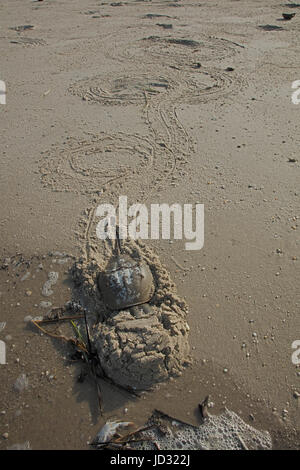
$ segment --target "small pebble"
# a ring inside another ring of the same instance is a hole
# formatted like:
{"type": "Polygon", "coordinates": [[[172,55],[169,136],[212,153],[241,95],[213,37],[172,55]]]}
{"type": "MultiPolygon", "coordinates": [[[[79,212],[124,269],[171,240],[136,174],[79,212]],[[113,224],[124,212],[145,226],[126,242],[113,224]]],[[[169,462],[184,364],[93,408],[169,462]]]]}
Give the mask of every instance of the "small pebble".
{"type": "Polygon", "coordinates": [[[28,379],[26,376],[26,374],[22,373],[17,379],[14,384],[14,389],[19,393],[28,388],[28,379]]]}
{"type": "Polygon", "coordinates": [[[40,307],[43,308],[50,308],[52,305],[52,303],[47,301],[41,301],[40,303],[40,307]]]}

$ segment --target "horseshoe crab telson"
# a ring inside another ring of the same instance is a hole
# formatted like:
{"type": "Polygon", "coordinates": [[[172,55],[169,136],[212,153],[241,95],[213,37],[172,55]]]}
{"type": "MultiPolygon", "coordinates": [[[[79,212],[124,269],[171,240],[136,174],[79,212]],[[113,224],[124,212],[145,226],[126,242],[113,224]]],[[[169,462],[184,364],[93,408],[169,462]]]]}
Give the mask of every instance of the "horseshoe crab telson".
{"type": "Polygon", "coordinates": [[[122,253],[118,230],[117,231],[117,254],[111,258],[106,267],[105,271],[100,273],[98,279],[98,286],[104,301],[108,308],[112,310],[120,310],[128,308],[134,313],[133,306],[143,305],[143,309],[145,313],[149,313],[150,307],[147,303],[151,300],[154,293],[154,282],[151,270],[146,262],[136,260],[128,255],[122,253]]]}

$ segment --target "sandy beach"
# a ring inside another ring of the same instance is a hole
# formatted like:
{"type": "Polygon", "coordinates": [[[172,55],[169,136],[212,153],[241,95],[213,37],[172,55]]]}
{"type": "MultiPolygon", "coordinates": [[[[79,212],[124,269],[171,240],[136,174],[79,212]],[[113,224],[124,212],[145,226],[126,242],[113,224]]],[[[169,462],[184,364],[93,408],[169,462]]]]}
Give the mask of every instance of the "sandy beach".
{"type": "Polygon", "coordinates": [[[154,407],[191,424],[199,424],[198,404],[209,394],[211,414],[218,414],[226,407],[256,429],[270,431],[274,449],[300,449],[300,156],[299,152],[300,86],[300,3],[253,0],[163,0],[104,2],[89,0],[2,0],[0,7],[1,66],[0,71],[1,187],[0,340],[6,351],[5,365],[0,363],[0,450],[29,441],[31,449],[86,449],[106,420],[119,419],[144,424],[154,407]],[[93,380],[78,381],[82,365],[71,361],[69,345],[43,334],[28,321],[76,297],[76,284],[70,273],[76,261],[98,259],[102,270],[108,258],[106,245],[96,236],[98,204],[119,205],[119,196],[126,196],[129,204],[204,204],[204,247],[198,250],[186,250],[186,239],[145,239],[145,245],[157,256],[188,307],[186,318],[189,329],[190,361],[178,376],[162,381],[137,398],[105,382],[101,383],[103,398],[103,416],[99,412],[93,380]],[[282,14],[296,14],[290,19],[284,19],[282,14]],[[57,272],[55,283],[48,275],[57,272]]]}

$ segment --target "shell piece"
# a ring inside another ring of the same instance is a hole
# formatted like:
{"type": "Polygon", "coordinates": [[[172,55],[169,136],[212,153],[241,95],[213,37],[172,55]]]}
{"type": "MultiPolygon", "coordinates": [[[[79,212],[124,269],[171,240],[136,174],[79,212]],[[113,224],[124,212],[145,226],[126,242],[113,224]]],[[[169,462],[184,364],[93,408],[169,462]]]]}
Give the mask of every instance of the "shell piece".
{"type": "Polygon", "coordinates": [[[119,255],[112,258],[109,262],[104,273],[100,273],[98,279],[98,286],[103,296],[103,300],[108,307],[113,310],[119,310],[148,302],[154,294],[154,283],[152,274],[148,265],[142,261],[137,261],[127,255],[119,255]]]}
{"type": "Polygon", "coordinates": [[[103,427],[101,429],[97,435],[95,439],[95,443],[99,444],[109,442],[115,435],[119,429],[123,429],[133,425],[135,423],[129,422],[128,422],[107,421],[103,427]]]}

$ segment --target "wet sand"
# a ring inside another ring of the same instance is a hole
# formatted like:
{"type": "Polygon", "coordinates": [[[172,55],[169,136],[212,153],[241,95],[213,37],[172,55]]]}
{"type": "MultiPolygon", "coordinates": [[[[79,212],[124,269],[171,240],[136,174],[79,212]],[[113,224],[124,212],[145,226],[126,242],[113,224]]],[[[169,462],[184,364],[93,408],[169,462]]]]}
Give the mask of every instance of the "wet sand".
{"type": "Polygon", "coordinates": [[[298,127],[300,107],[292,103],[292,83],[300,78],[299,55],[300,8],[290,3],[251,1],[137,1],[117,2],[2,0],[0,8],[1,77],[7,85],[6,104],[1,106],[1,225],[0,322],[7,322],[0,335],[7,345],[7,365],[0,365],[0,449],[29,440],[32,449],[86,448],[106,419],[124,417],[141,425],[155,407],[191,423],[198,423],[197,404],[209,394],[214,405],[210,412],[217,413],[225,406],[241,415],[251,425],[271,432],[275,448],[299,448],[300,399],[300,368],[291,362],[293,341],[300,340],[299,299],[299,174],[300,168],[298,127]],[[189,306],[190,343],[193,363],[180,378],[164,383],[138,400],[103,383],[104,417],[99,416],[93,382],[76,383],[81,367],[68,361],[69,349],[59,342],[42,335],[23,321],[25,317],[45,314],[40,301],[50,301],[56,307],[71,299],[73,287],[68,270],[77,257],[89,258],[97,246],[95,208],[101,203],[117,203],[119,195],[127,195],[130,203],[203,203],[205,207],[205,244],[201,251],[185,251],[183,241],[149,241],[189,306]],[[52,270],[60,274],[49,298],[42,295],[43,285],[52,270]],[[28,378],[28,387],[20,393],[13,389],[16,379],[24,372],[28,378]],[[292,21],[281,21],[282,12],[296,12],[292,21]],[[23,31],[11,29],[25,24],[34,26],[23,31]]]}

